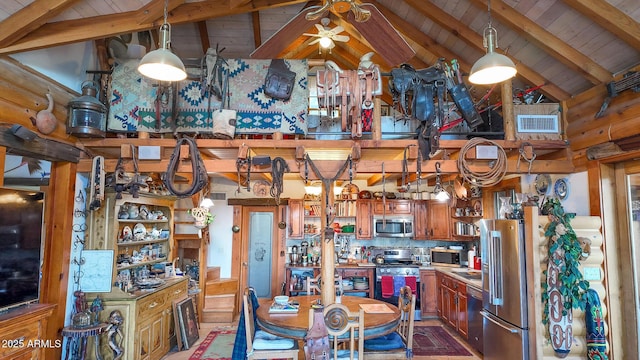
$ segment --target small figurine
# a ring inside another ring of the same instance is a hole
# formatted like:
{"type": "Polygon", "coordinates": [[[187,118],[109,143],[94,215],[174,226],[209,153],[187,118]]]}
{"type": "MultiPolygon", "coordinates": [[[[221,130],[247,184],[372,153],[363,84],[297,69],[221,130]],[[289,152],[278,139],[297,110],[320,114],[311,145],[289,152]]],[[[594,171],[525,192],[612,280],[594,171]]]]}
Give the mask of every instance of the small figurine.
{"type": "Polygon", "coordinates": [[[103,300],[98,295],[93,301],[90,308],[91,312],[93,316],[93,325],[97,325],[99,321],[99,314],[104,308],[103,304],[103,300]]]}
{"type": "Polygon", "coordinates": [[[109,320],[109,325],[106,330],[107,330],[109,342],[109,346],[112,350],[114,354],[113,360],[118,360],[122,359],[124,351],[123,347],[121,345],[124,337],[120,329],[124,320],[122,315],[119,310],[114,310],[110,313],[109,320]],[[118,341],[117,336],[119,336],[119,340],[118,341]]]}

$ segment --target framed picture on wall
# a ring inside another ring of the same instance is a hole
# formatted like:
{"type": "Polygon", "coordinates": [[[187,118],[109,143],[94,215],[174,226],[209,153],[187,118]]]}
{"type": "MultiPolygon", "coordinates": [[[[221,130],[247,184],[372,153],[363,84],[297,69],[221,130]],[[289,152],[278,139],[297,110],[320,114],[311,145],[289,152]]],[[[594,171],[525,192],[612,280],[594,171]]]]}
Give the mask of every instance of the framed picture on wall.
{"type": "Polygon", "coordinates": [[[174,303],[174,315],[176,330],[176,335],[178,343],[178,347],[182,350],[189,349],[199,338],[199,333],[194,304],[192,298],[186,298],[175,302],[174,303]]]}

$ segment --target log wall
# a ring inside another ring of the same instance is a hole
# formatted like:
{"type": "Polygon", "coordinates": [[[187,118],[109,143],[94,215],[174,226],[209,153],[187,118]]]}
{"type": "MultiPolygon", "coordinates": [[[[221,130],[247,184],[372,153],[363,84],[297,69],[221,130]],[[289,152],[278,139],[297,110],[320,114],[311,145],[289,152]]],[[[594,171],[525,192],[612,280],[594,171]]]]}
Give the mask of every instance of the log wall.
{"type": "Polygon", "coordinates": [[[81,95],[80,94],[33,70],[21,64],[8,56],[1,56],[0,61],[0,122],[16,124],[20,124],[46,138],[56,139],[68,143],[76,143],[76,138],[66,133],[67,105],[69,101],[81,95]],[[31,122],[30,117],[35,118],[38,111],[48,108],[47,92],[51,94],[54,101],[53,113],[59,122],[55,131],[47,136],[38,133],[37,129],[31,122]]]}

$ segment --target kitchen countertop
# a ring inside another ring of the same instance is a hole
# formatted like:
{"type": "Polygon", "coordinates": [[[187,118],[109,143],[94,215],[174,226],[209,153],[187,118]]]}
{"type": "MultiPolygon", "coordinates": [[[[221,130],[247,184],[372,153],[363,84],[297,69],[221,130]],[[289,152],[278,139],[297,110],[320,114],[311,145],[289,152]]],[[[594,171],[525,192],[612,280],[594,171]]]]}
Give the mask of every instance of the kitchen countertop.
{"type": "MultiPolygon", "coordinates": [[[[337,268],[359,268],[364,269],[371,268],[375,268],[376,265],[373,263],[354,263],[350,264],[346,263],[341,263],[334,266],[337,268]]],[[[287,269],[288,268],[303,269],[310,269],[319,268],[322,266],[318,265],[310,265],[304,266],[300,264],[295,265],[293,264],[286,264],[287,269]]]]}
{"type": "Polygon", "coordinates": [[[480,290],[482,289],[482,280],[479,278],[470,278],[464,277],[468,274],[474,276],[481,276],[481,270],[476,270],[459,267],[432,266],[422,266],[418,269],[423,270],[435,270],[452,277],[469,285],[480,290]]]}

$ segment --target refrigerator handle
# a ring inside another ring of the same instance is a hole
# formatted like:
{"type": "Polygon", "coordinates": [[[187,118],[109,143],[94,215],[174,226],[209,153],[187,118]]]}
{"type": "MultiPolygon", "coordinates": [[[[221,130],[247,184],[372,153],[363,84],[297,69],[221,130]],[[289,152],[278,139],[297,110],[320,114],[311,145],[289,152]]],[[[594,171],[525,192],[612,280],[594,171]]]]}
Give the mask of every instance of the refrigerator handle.
{"type": "Polygon", "coordinates": [[[514,327],[506,326],[503,323],[496,320],[486,311],[482,310],[480,313],[484,318],[490,321],[496,325],[510,332],[515,334],[519,332],[519,329],[514,327]]]}
{"type": "Polygon", "coordinates": [[[489,282],[490,290],[490,304],[495,305],[503,305],[503,299],[502,276],[503,268],[502,264],[501,233],[498,231],[491,231],[490,238],[490,254],[491,252],[489,271],[490,269],[490,284],[489,282]]]}

